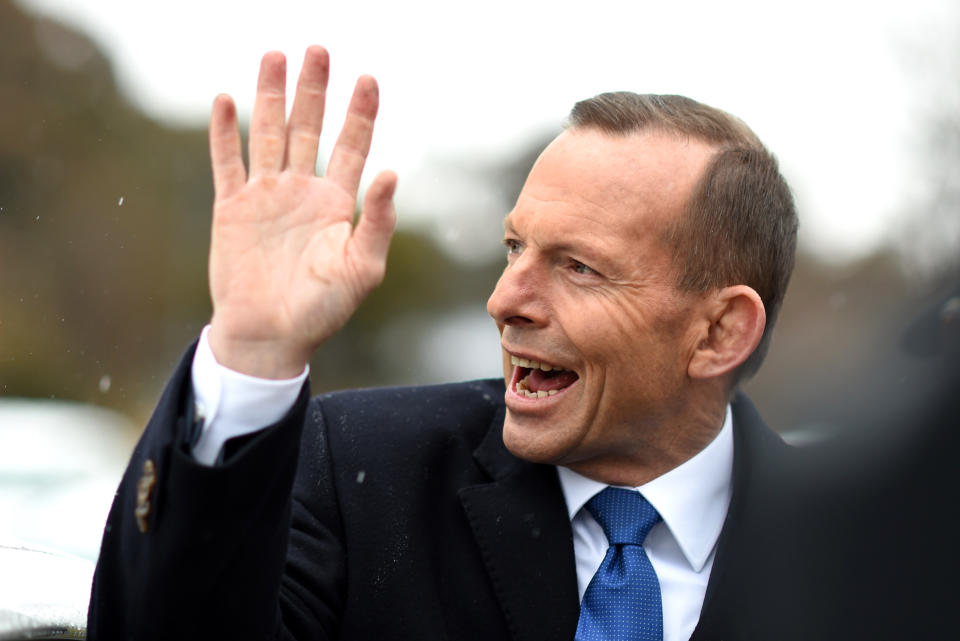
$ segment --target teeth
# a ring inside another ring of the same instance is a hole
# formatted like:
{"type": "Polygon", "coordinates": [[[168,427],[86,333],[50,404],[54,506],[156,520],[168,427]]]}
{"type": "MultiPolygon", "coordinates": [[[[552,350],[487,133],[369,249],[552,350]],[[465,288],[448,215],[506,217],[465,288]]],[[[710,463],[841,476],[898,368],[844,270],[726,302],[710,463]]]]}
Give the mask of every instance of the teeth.
{"type": "Polygon", "coordinates": [[[555,370],[561,370],[562,368],[543,362],[512,356],[511,357],[511,365],[532,369],[539,369],[543,371],[548,372],[555,370]]]}
{"type": "Polygon", "coordinates": [[[517,392],[523,395],[528,398],[534,399],[543,398],[555,395],[559,392],[556,390],[544,391],[542,390],[535,392],[525,389],[525,387],[518,384],[517,387],[517,392]]]}
{"type": "MultiPolygon", "coordinates": [[[[554,370],[561,371],[562,368],[545,363],[513,356],[511,356],[511,364],[514,366],[532,369],[539,369],[546,372],[549,372],[554,370]]],[[[532,399],[543,398],[557,394],[558,390],[545,391],[541,390],[536,392],[529,390],[527,383],[528,376],[517,382],[515,387],[518,394],[532,399]]]]}
{"type": "Polygon", "coordinates": [[[516,387],[517,393],[532,399],[537,398],[543,398],[549,396],[557,395],[558,390],[553,390],[545,391],[541,390],[534,392],[528,389],[527,384],[527,377],[517,382],[516,387]]]}

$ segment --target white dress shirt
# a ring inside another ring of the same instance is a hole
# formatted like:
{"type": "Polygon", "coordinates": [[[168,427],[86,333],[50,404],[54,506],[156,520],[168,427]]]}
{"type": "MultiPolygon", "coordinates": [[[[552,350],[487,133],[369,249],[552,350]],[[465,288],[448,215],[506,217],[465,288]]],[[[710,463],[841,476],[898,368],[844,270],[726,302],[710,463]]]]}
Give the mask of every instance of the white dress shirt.
{"type": "MultiPolygon", "coordinates": [[[[676,468],[636,489],[657,509],[663,520],[652,528],[644,545],[660,583],[662,599],[664,641],[688,641],[698,621],[715,553],[716,543],[726,516],[731,496],[733,445],[731,409],[728,405],[724,423],[717,437],[695,456],[676,468]]],[[[281,380],[260,379],[233,371],[217,363],[208,342],[209,325],[201,335],[192,366],[192,380],[197,416],[204,421],[203,431],[193,449],[195,460],[212,466],[227,439],[257,431],[279,420],[292,407],[309,372],[308,368],[296,378],[281,380]]],[[[584,507],[587,501],[607,486],[559,466],[559,478],[572,524],[579,594],[580,599],[606,553],[608,543],[602,528],[584,507]]]]}
{"type": "Polygon", "coordinates": [[[194,357],[191,374],[195,403],[196,417],[204,421],[203,431],[194,446],[192,453],[197,461],[206,465],[213,465],[224,443],[231,438],[258,431],[280,420],[295,402],[309,371],[309,366],[296,378],[280,380],[263,379],[246,375],[224,367],[217,362],[208,341],[209,325],[202,332],[194,357]]]}
{"type": "MultiPolygon", "coordinates": [[[[689,639],[699,619],[719,535],[726,517],[732,491],[733,437],[731,411],[728,405],[724,423],[718,435],[699,453],[676,468],[635,489],[639,491],[664,519],[652,528],[643,544],[659,580],[662,600],[664,641],[685,641],[689,639]]],[[[596,494],[608,486],[582,476],[567,468],[557,467],[572,524],[579,594],[581,599],[590,581],[606,554],[608,541],[601,527],[584,506],[596,494]]]]}

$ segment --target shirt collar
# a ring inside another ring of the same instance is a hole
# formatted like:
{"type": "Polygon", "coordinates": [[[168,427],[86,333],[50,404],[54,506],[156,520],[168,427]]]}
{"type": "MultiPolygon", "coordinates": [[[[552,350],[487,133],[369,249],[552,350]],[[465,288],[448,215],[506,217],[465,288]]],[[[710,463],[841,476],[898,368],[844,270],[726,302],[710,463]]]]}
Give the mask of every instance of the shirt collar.
{"type": "MultiPolygon", "coordinates": [[[[708,560],[722,529],[732,493],[733,438],[732,429],[732,412],[728,404],[723,425],[717,436],[702,450],[693,457],[675,468],[643,485],[636,488],[657,510],[694,571],[699,572],[708,560]]],[[[590,498],[608,486],[578,474],[567,468],[558,466],[559,478],[566,502],[569,516],[572,522],[590,498]]]]}

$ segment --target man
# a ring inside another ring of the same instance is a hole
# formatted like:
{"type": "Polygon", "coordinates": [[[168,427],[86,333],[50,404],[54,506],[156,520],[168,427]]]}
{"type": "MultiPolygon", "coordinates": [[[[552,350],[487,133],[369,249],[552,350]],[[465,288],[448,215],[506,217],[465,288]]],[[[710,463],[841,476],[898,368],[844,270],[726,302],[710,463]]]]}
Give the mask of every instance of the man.
{"type": "Polygon", "coordinates": [[[372,182],[356,227],[350,221],[378,106],[375,80],[360,78],[324,178],[313,175],[328,71],[327,52],[315,46],[307,51],[289,121],[285,122],[283,57],[273,52],[263,58],[250,134],[250,173],[244,171],[232,102],[216,99],[209,133],[216,190],[209,274],[215,312],[209,327],[178,369],[133,456],[108,521],[91,601],[89,638],[502,639],[635,638],[686,639],[790,636],[776,615],[795,608],[765,588],[784,562],[779,542],[795,528],[783,514],[771,515],[789,454],[742,396],[728,404],[739,381],[758,368],[792,268],[797,222],[790,194],[773,159],[741,121],[685,98],[608,94],[577,104],[568,127],[540,156],[504,226],[508,263],[487,305],[502,337],[505,381],[332,394],[309,401],[305,369],[312,352],[347,320],[362,299],[382,278],[392,228],[395,175],[385,171],[372,182]],[[637,501],[649,522],[636,542],[619,541],[598,496],[637,501]],[[610,573],[626,567],[628,607],[609,608],[610,573]]]}

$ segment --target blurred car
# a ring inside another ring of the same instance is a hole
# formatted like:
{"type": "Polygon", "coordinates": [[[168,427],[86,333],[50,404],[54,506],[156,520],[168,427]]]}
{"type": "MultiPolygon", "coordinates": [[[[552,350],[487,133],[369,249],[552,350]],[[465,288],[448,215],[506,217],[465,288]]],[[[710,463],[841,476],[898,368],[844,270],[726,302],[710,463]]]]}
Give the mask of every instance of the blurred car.
{"type": "Polygon", "coordinates": [[[73,402],[25,399],[0,399],[0,580],[0,641],[23,639],[83,639],[91,581],[103,527],[118,484],[139,430],[125,417],[110,410],[73,402]]]}
{"type": "Polygon", "coordinates": [[[20,399],[0,399],[0,515],[0,542],[13,542],[61,551],[91,560],[97,557],[103,527],[116,489],[139,430],[124,416],[108,409],[67,401],[20,399]]]}
{"type": "Polygon", "coordinates": [[[60,639],[85,639],[86,614],[94,565],[92,561],[50,551],[0,544],[0,641],[60,639]]]}

